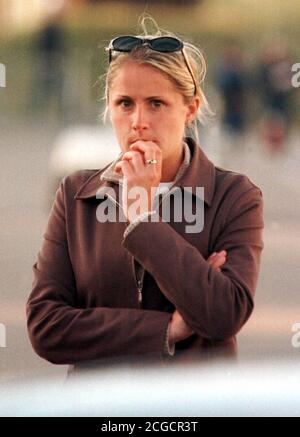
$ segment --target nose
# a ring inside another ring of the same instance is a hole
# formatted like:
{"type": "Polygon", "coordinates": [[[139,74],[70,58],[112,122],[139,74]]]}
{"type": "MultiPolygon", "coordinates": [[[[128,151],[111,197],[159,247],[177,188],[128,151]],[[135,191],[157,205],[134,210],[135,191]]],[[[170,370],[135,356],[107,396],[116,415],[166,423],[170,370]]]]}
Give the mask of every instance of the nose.
{"type": "Polygon", "coordinates": [[[147,129],[149,126],[149,121],[147,116],[146,109],[141,105],[136,105],[135,109],[132,115],[132,129],[138,131],[147,129]]]}

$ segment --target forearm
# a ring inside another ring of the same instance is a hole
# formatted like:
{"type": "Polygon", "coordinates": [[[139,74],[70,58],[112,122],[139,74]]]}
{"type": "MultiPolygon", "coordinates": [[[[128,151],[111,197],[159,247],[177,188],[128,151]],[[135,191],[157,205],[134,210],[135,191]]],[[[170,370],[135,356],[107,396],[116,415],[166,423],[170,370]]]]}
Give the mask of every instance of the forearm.
{"type": "Polygon", "coordinates": [[[204,337],[221,339],[235,334],[245,322],[251,313],[253,305],[251,291],[254,286],[256,272],[253,272],[252,285],[248,287],[242,280],[230,277],[230,272],[226,275],[211,268],[199,251],[176,232],[166,223],[161,221],[157,223],[141,223],[124,239],[123,244],[154,278],[167,299],[171,301],[178,310],[186,322],[195,332],[204,337]],[[158,252],[160,256],[155,256],[158,252]]]}
{"type": "Polygon", "coordinates": [[[162,355],[165,347],[165,337],[168,325],[172,315],[165,312],[136,309],[116,308],[108,308],[104,307],[81,309],[73,307],[67,303],[68,299],[63,296],[70,293],[60,285],[53,286],[49,284],[49,276],[47,280],[47,284],[40,273],[29,299],[27,306],[28,328],[30,339],[34,348],[38,354],[49,361],[58,364],[71,364],[79,362],[108,358],[127,356],[151,356],[157,359],[162,355]]]}

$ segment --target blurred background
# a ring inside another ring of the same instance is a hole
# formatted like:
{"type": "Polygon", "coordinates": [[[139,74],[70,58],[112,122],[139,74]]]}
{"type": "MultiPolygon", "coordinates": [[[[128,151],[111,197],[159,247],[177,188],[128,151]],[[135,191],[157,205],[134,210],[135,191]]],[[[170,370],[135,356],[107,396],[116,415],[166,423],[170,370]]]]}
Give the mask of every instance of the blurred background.
{"type": "Polygon", "coordinates": [[[108,63],[104,48],[111,38],[118,35],[139,33],[138,18],[144,12],[150,13],[159,25],[196,44],[203,50],[208,64],[208,70],[205,91],[215,113],[208,125],[199,127],[201,146],[216,165],[247,174],[263,191],[265,203],[265,244],[254,314],[238,336],[240,361],[272,360],[275,366],[279,359],[300,359],[300,342],[294,338],[300,318],[300,222],[300,180],[300,89],[292,85],[292,65],[300,62],[300,3],[294,0],[184,0],[155,1],[73,0],[0,0],[0,177],[2,192],[0,223],[0,380],[13,381],[20,378],[48,374],[64,377],[66,366],[54,366],[37,357],[32,350],[27,337],[25,319],[25,303],[31,289],[33,264],[41,243],[55,189],[63,176],[79,168],[99,168],[112,160],[119,150],[108,125],[104,127],[100,119],[103,108],[103,74],[108,63]]]}

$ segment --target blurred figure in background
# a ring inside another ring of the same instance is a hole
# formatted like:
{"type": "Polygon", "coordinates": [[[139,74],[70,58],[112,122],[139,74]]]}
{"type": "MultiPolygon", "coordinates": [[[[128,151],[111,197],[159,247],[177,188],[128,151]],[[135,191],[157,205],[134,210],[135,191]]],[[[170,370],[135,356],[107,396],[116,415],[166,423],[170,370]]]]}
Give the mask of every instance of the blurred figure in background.
{"type": "Polygon", "coordinates": [[[56,17],[48,21],[38,34],[35,41],[34,48],[35,71],[33,72],[32,103],[32,109],[38,111],[47,109],[47,113],[50,105],[54,105],[57,112],[62,115],[63,109],[63,94],[64,72],[64,67],[63,63],[65,54],[65,48],[63,31],[58,19],[60,18],[56,17]]]}
{"type": "Polygon", "coordinates": [[[222,120],[224,129],[232,136],[238,137],[245,132],[246,120],[247,98],[247,90],[249,81],[244,59],[244,55],[241,48],[236,43],[232,43],[224,48],[220,63],[217,69],[216,80],[216,84],[222,98],[223,106],[223,116],[222,120]]]}
{"type": "Polygon", "coordinates": [[[262,50],[260,64],[258,68],[258,85],[260,92],[260,96],[263,102],[265,115],[263,120],[262,129],[262,136],[265,143],[270,152],[275,153],[283,150],[284,144],[289,126],[291,111],[291,95],[292,87],[291,83],[292,73],[292,63],[289,54],[287,44],[281,39],[273,39],[265,44],[262,50]]]}

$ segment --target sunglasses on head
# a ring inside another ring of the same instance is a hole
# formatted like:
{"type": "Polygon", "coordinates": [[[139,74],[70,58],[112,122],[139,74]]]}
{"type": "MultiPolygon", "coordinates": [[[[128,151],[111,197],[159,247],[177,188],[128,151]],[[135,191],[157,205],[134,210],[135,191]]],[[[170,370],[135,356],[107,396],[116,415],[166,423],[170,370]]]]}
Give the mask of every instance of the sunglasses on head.
{"type": "Polygon", "coordinates": [[[141,38],[134,36],[126,35],[117,37],[111,41],[106,49],[109,53],[109,64],[112,60],[112,51],[123,52],[130,52],[136,48],[146,45],[150,47],[152,50],[163,53],[171,53],[181,51],[188,70],[192,78],[195,87],[194,94],[196,94],[197,87],[195,78],[188,60],[184,51],[184,43],[175,37],[171,37],[165,36],[153,38],[141,38]]]}

